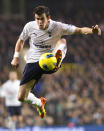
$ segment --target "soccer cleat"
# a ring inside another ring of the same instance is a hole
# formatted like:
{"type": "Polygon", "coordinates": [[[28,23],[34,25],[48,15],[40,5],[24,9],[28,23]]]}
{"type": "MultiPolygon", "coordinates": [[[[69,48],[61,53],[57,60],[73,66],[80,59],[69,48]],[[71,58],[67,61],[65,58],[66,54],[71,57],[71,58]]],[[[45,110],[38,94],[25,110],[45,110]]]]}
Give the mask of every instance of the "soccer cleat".
{"type": "Polygon", "coordinates": [[[59,68],[61,63],[62,57],[62,52],[59,48],[59,51],[58,49],[55,55],[56,59],[57,59],[57,63],[56,68],[59,68]]]}
{"type": "Polygon", "coordinates": [[[37,110],[41,118],[44,118],[46,114],[45,110],[44,106],[45,108],[46,99],[43,97],[40,98],[40,99],[42,103],[42,104],[41,108],[39,105],[37,108],[37,110]]]}

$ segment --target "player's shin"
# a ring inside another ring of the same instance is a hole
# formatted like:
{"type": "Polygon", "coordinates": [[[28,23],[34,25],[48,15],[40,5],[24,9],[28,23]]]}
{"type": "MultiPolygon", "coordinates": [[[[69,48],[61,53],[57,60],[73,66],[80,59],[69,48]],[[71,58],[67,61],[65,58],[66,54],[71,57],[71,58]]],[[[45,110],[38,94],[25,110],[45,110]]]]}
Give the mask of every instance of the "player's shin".
{"type": "Polygon", "coordinates": [[[61,63],[65,57],[67,51],[67,47],[66,44],[60,44],[57,49],[57,50],[61,50],[62,52],[62,58],[61,63]]]}
{"type": "Polygon", "coordinates": [[[58,44],[58,45],[53,52],[55,54],[57,61],[57,67],[59,68],[62,62],[65,57],[67,50],[67,48],[66,43],[62,43],[58,44]]]}
{"type": "Polygon", "coordinates": [[[44,105],[45,107],[46,99],[44,98],[40,98],[40,99],[36,97],[31,93],[30,92],[27,98],[27,100],[25,100],[26,103],[31,104],[36,107],[39,114],[41,118],[44,118],[46,113],[45,110],[44,105]]]}

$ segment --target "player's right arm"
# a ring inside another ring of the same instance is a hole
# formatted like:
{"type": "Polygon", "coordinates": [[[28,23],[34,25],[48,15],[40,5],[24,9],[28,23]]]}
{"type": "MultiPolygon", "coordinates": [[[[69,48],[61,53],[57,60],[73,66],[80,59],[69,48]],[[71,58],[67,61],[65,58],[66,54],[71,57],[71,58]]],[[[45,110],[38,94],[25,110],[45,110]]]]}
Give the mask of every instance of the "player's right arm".
{"type": "Polygon", "coordinates": [[[13,58],[11,62],[11,65],[15,67],[18,67],[19,63],[19,56],[22,49],[24,45],[25,40],[29,38],[28,36],[28,32],[29,24],[27,23],[24,27],[24,28],[21,34],[20,34],[19,38],[16,43],[15,50],[13,58]]]}
{"type": "Polygon", "coordinates": [[[22,49],[24,45],[24,41],[19,38],[16,43],[14,55],[12,60],[11,63],[12,66],[17,67],[19,64],[19,56],[20,52],[22,49]]]}

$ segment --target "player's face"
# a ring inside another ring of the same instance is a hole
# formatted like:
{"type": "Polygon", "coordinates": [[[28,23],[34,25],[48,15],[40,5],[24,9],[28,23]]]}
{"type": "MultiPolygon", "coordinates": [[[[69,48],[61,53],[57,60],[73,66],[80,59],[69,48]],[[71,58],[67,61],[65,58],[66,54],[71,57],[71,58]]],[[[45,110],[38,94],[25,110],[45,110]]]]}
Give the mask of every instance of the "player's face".
{"type": "Polygon", "coordinates": [[[15,72],[10,72],[9,74],[9,78],[12,82],[13,81],[17,79],[17,73],[15,72]]]}
{"type": "Polygon", "coordinates": [[[47,17],[45,13],[41,14],[43,15],[39,15],[35,14],[35,19],[40,29],[44,30],[48,28],[50,16],[47,17]]]}

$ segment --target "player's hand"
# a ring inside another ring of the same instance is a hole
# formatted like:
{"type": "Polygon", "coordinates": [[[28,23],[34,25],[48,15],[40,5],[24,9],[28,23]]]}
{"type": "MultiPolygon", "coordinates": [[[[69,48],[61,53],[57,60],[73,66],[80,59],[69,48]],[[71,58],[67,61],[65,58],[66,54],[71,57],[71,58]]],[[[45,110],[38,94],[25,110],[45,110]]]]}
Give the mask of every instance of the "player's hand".
{"type": "Polygon", "coordinates": [[[93,34],[101,35],[101,30],[98,25],[94,25],[96,26],[92,26],[92,30],[93,34]]]}
{"type": "Polygon", "coordinates": [[[17,68],[19,65],[19,58],[18,57],[14,57],[11,62],[11,64],[12,66],[17,68]]]}

